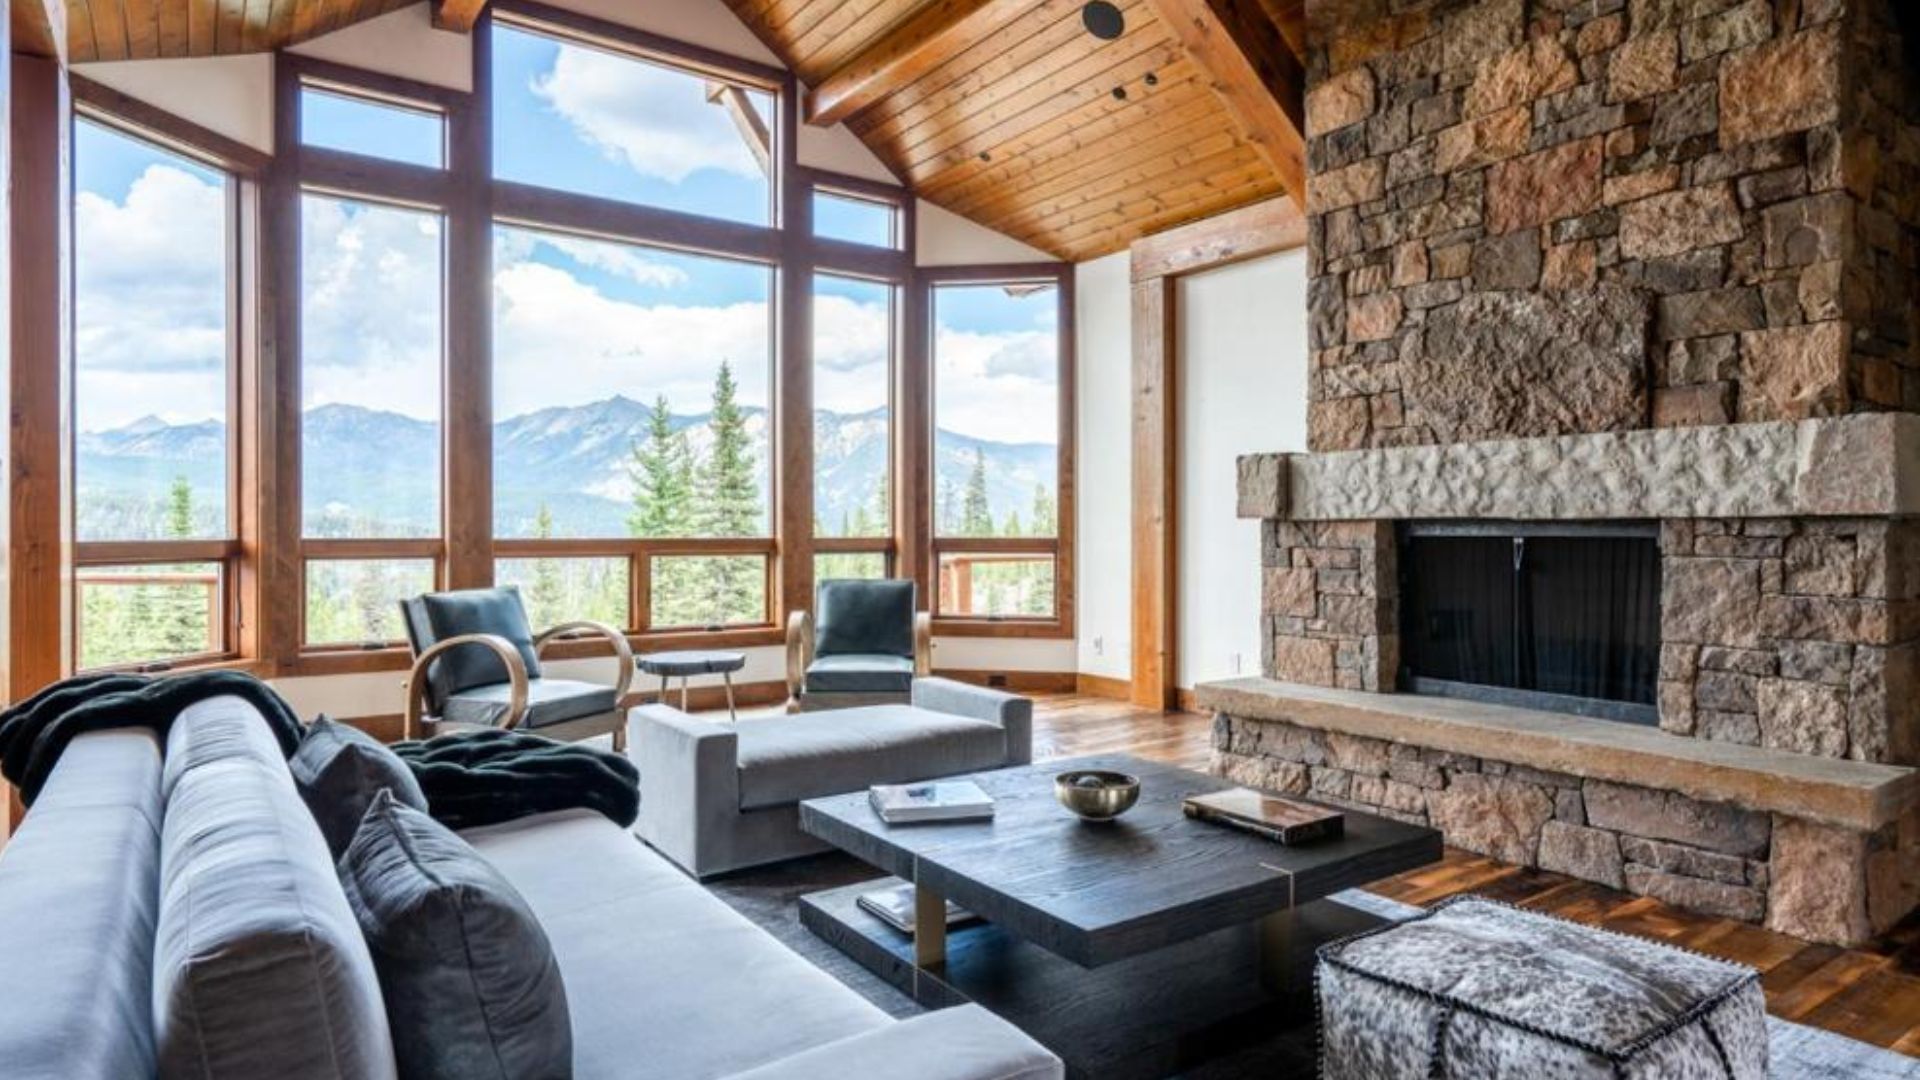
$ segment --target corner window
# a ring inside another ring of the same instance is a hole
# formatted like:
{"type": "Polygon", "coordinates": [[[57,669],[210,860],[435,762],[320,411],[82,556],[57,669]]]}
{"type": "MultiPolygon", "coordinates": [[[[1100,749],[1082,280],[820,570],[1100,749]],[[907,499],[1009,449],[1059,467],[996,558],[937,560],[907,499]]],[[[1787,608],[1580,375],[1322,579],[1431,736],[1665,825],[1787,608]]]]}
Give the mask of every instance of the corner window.
{"type": "Polygon", "coordinates": [[[303,143],[437,169],[446,166],[446,136],[444,116],[423,108],[383,101],[317,85],[303,85],[300,94],[300,132],[303,143]]]}

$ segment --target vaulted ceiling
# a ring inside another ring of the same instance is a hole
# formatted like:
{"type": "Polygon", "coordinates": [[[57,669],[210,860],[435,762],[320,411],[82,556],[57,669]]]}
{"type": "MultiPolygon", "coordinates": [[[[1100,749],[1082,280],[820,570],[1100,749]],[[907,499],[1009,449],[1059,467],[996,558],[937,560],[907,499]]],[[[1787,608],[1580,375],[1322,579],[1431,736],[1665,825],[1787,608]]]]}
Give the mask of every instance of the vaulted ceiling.
{"type": "MultiPolygon", "coordinates": [[[[1231,80],[1175,30],[1184,13],[1202,24],[1211,13],[1239,11],[1264,23],[1265,33],[1297,74],[1301,0],[1266,0],[1266,9],[1213,0],[1118,0],[1126,30],[1117,40],[1100,41],[1082,25],[1082,0],[727,0],[735,13],[811,88],[807,114],[813,122],[842,120],[922,198],[1064,258],[1081,259],[1118,250],[1142,235],[1283,193],[1281,174],[1246,123],[1230,111],[1231,80]]],[[[1299,82],[1295,74],[1293,123],[1297,132],[1299,82]]]]}
{"type": "MultiPolygon", "coordinates": [[[[844,122],[922,198],[1063,258],[1082,259],[1122,249],[1135,238],[1284,193],[1301,198],[1301,55],[1306,0],[1116,0],[1126,27],[1115,41],[1096,39],[1082,23],[1082,0],[725,0],[739,18],[809,86],[803,115],[813,123],[844,122]]],[[[60,18],[70,62],[236,54],[284,47],[408,5],[411,0],[63,0],[12,0],[16,41],[31,49],[35,35],[58,39],[60,18]],[[23,10],[48,14],[23,23],[23,10]]],[[[469,25],[482,0],[436,0],[437,22],[469,25]]]]}

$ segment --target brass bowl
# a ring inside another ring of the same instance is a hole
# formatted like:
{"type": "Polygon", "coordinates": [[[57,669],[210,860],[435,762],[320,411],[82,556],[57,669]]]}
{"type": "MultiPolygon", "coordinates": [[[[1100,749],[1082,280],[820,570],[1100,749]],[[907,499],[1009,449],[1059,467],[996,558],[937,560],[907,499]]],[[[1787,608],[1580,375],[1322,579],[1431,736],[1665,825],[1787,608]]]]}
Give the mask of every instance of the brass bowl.
{"type": "Polygon", "coordinates": [[[1056,799],[1068,810],[1086,821],[1106,821],[1117,817],[1136,804],[1140,791],[1139,779],[1126,773],[1100,770],[1074,770],[1057,774],[1055,784],[1056,799]]]}

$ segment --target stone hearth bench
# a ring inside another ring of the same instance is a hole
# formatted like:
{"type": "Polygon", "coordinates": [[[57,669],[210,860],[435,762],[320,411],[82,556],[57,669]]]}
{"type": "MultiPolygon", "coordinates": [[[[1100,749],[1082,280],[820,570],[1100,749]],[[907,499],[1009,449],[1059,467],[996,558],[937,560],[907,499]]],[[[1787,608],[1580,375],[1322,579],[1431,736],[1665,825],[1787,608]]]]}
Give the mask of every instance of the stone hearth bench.
{"type": "Polygon", "coordinates": [[[1196,704],[1215,713],[1213,770],[1240,783],[1355,805],[1439,827],[1450,844],[1509,862],[1556,871],[1707,913],[1757,923],[1801,938],[1844,945],[1860,944],[1920,905],[1920,772],[1901,767],[1828,758],[1668,734],[1657,729],[1457,699],[1328,689],[1254,677],[1199,685],[1196,704]]]}

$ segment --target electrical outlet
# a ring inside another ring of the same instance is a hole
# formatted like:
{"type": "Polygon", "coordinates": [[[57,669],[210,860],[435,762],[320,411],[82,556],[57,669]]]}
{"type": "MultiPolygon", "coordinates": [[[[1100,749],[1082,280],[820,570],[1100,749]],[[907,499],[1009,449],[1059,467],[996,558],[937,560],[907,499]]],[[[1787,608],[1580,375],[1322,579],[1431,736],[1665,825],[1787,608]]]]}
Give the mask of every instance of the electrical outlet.
{"type": "Polygon", "coordinates": [[[990,674],[987,679],[987,685],[990,687],[1006,687],[1008,683],[1008,677],[1004,674],[990,674]]]}
{"type": "Polygon", "coordinates": [[[1096,656],[1104,656],[1104,636],[1096,636],[1093,640],[1093,649],[1096,656]]]}
{"type": "Polygon", "coordinates": [[[1241,675],[1242,667],[1242,654],[1236,652],[1231,655],[1231,670],[1234,675],[1241,675]]]}

